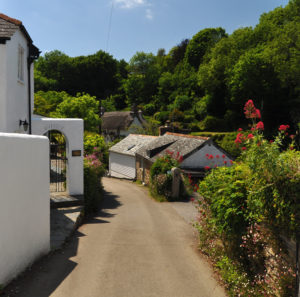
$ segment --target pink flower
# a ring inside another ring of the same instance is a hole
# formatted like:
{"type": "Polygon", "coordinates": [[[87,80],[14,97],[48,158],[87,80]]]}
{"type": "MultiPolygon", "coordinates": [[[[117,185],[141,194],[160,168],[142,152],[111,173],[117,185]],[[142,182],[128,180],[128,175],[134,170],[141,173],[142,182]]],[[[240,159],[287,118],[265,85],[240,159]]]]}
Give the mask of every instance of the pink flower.
{"type": "Polygon", "coordinates": [[[295,135],[290,135],[290,138],[293,139],[294,139],[295,135]]]}
{"type": "Polygon", "coordinates": [[[204,168],[205,170],[209,170],[210,168],[210,166],[205,166],[204,168]]]}
{"type": "Polygon", "coordinates": [[[243,129],[241,128],[239,128],[238,131],[243,131],[243,129]]]}
{"type": "Polygon", "coordinates": [[[254,135],[250,133],[251,134],[248,134],[247,138],[250,139],[251,139],[255,136],[254,135]]]}
{"type": "Polygon", "coordinates": [[[209,156],[209,159],[213,159],[214,157],[211,153],[209,156]]]}
{"type": "Polygon", "coordinates": [[[258,122],[256,125],[256,129],[259,130],[264,130],[264,125],[262,121],[258,122]]]}

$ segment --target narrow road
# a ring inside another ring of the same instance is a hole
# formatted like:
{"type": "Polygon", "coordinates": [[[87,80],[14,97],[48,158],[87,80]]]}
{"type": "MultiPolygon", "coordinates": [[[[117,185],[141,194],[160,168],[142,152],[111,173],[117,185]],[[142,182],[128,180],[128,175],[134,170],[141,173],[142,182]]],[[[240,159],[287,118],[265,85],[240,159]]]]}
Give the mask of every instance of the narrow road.
{"type": "Polygon", "coordinates": [[[51,255],[39,263],[19,281],[14,286],[11,292],[7,292],[5,296],[42,297],[50,296],[57,297],[220,297],[226,297],[224,291],[214,279],[212,271],[208,265],[197,252],[195,234],[191,225],[180,215],[178,210],[170,203],[158,203],[148,197],[146,188],[129,182],[108,178],[104,178],[105,197],[102,210],[96,217],[80,227],[72,240],[61,252],[51,255]]]}

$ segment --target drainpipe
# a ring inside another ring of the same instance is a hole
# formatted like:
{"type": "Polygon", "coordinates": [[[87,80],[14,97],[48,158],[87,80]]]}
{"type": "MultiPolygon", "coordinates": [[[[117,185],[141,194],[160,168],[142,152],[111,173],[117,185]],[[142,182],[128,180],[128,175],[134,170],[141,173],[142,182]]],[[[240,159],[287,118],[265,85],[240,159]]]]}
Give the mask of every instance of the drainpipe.
{"type": "Polygon", "coordinates": [[[32,134],[32,124],[31,107],[32,109],[31,102],[31,73],[30,68],[31,70],[31,65],[34,61],[35,60],[39,58],[40,52],[37,47],[34,46],[32,42],[30,42],[28,46],[28,56],[27,60],[28,76],[28,114],[29,130],[29,134],[32,134]]]}

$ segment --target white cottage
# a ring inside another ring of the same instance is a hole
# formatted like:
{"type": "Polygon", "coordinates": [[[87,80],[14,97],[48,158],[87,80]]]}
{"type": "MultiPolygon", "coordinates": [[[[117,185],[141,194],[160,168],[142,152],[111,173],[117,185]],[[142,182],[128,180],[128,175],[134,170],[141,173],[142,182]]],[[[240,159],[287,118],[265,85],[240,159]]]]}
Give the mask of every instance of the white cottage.
{"type": "Polygon", "coordinates": [[[136,178],[136,160],[135,155],[137,150],[146,145],[157,137],[155,136],[131,134],[125,138],[121,141],[116,144],[109,149],[109,172],[110,176],[119,178],[134,179],[136,178]]]}
{"type": "Polygon", "coordinates": [[[34,100],[34,88],[33,61],[39,57],[40,52],[33,42],[21,21],[9,17],[0,13],[0,132],[29,134],[40,135],[48,135],[50,131],[58,131],[64,136],[66,143],[66,152],[67,166],[66,170],[67,182],[67,193],[74,195],[83,195],[83,120],[79,119],[62,119],[44,118],[33,114],[34,100]]]}

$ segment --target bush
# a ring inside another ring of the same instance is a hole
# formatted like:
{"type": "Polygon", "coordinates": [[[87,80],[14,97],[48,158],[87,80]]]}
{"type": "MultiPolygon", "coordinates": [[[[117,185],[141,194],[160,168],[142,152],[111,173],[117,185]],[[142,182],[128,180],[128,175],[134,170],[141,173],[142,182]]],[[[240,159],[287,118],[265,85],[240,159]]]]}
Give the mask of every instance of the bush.
{"type": "Polygon", "coordinates": [[[203,131],[226,131],[227,125],[225,120],[212,116],[208,115],[205,119],[199,123],[199,129],[203,131]]]}
{"type": "Polygon", "coordinates": [[[179,163],[183,160],[178,151],[176,154],[173,152],[168,152],[168,154],[156,160],[151,167],[150,172],[150,192],[154,197],[158,196],[162,196],[168,200],[172,200],[172,178],[171,169],[179,166],[179,163]]]}
{"type": "Polygon", "coordinates": [[[231,296],[291,296],[293,289],[293,267],[284,249],[280,234],[299,240],[300,218],[299,196],[300,188],[300,152],[295,150],[294,136],[288,137],[289,125],[280,125],[278,134],[273,141],[269,142],[263,136],[264,123],[260,121],[260,111],[255,108],[253,101],[249,100],[246,104],[244,109],[246,117],[252,120],[252,127],[251,132],[240,129],[232,146],[238,147],[242,152],[234,166],[230,167],[217,168],[211,171],[200,184],[199,189],[204,198],[198,201],[200,213],[205,213],[205,217],[200,219],[198,226],[200,237],[204,243],[202,243],[202,249],[215,258],[214,261],[227,285],[231,296]],[[236,271],[243,273],[243,278],[239,281],[236,276],[236,271]],[[217,241],[222,239],[222,246],[217,248],[217,241]]]}
{"type": "Polygon", "coordinates": [[[100,160],[105,168],[108,168],[109,153],[108,152],[108,145],[105,143],[104,138],[97,133],[85,131],[84,136],[84,150],[86,155],[90,155],[91,154],[96,150],[100,153],[99,156],[100,160]]]}
{"type": "Polygon", "coordinates": [[[88,214],[94,212],[98,209],[99,202],[101,201],[102,195],[102,191],[101,178],[104,174],[105,171],[99,158],[99,153],[95,152],[93,154],[85,157],[84,162],[84,203],[85,213],[88,214]]]}

